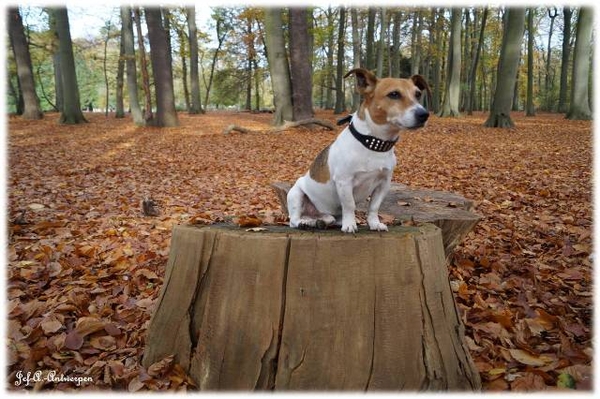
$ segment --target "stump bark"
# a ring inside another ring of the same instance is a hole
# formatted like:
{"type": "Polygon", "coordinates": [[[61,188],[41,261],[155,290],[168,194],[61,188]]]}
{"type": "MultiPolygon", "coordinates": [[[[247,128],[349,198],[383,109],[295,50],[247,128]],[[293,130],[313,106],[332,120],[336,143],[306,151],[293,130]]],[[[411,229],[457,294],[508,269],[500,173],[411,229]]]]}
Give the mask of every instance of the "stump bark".
{"type": "Polygon", "coordinates": [[[143,365],[147,366],[173,353],[176,360],[191,376],[201,390],[452,390],[469,391],[481,389],[479,375],[471,360],[463,338],[464,329],[456,309],[449,284],[441,230],[429,223],[418,227],[393,226],[387,233],[371,232],[362,227],[356,235],[343,234],[336,230],[303,231],[280,227],[267,227],[267,231],[253,232],[230,226],[178,226],[174,228],[164,285],[148,330],[143,365]]]}
{"type": "MultiPolygon", "coordinates": [[[[402,184],[392,183],[390,190],[381,204],[379,213],[393,216],[397,223],[409,220],[422,223],[431,223],[438,226],[442,231],[446,260],[451,256],[455,248],[475,226],[482,217],[473,212],[474,202],[455,193],[425,189],[412,188],[402,184]]],[[[271,185],[275,191],[282,207],[282,211],[287,215],[287,194],[292,185],[288,182],[278,182],[271,185]]],[[[357,211],[367,212],[368,207],[368,200],[357,204],[357,211]]]]}

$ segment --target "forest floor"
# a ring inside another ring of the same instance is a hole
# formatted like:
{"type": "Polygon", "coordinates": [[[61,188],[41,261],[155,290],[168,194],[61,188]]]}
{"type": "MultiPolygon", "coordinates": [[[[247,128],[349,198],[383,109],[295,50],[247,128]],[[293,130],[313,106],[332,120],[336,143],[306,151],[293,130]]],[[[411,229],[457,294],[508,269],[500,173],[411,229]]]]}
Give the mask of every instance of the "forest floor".
{"type": "MultiPolygon", "coordinates": [[[[268,129],[271,114],[213,112],[195,117],[180,112],[181,127],[165,129],[135,127],[129,118],[119,120],[99,114],[85,114],[91,123],[74,126],[58,125],[58,114],[47,114],[41,122],[8,117],[7,363],[8,389],[105,390],[168,390],[193,389],[192,383],[170,357],[146,369],[140,365],[146,329],[162,285],[172,227],[183,222],[205,223],[254,214],[267,223],[284,222],[271,182],[293,181],[307,170],[315,155],[336,137],[338,131],[295,129],[276,134],[221,134],[225,127],[233,123],[256,129],[268,129]],[[27,373],[55,371],[73,380],[60,382],[18,380],[27,373]],[[143,216],[141,202],[146,197],[156,201],[160,213],[157,217],[143,216]]],[[[458,248],[449,267],[451,283],[466,329],[467,343],[486,390],[591,389],[593,291],[592,286],[592,123],[563,120],[563,115],[545,114],[527,118],[518,112],[513,115],[517,128],[508,130],[484,128],[485,114],[452,119],[432,118],[423,130],[406,132],[395,150],[399,161],[392,180],[412,186],[456,192],[475,201],[475,210],[484,217],[458,248]]],[[[337,117],[321,110],[317,116],[334,122],[337,117]]]]}

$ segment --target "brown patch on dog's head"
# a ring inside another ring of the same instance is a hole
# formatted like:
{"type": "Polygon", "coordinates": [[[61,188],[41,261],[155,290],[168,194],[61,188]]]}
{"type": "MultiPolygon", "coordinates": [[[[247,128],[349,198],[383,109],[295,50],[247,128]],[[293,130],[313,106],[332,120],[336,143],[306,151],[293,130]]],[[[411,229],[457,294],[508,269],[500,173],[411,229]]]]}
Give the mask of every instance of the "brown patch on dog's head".
{"type": "Polygon", "coordinates": [[[358,114],[359,118],[365,119],[365,110],[368,110],[371,118],[375,123],[381,125],[386,124],[393,120],[399,120],[401,115],[419,103],[423,90],[430,96],[431,94],[429,86],[424,78],[420,75],[413,75],[410,79],[390,78],[385,78],[379,79],[371,72],[362,68],[356,68],[347,73],[345,77],[354,74],[357,80],[357,90],[364,98],[360,106],[358,114]]]}
{"type": "Polygon", "coordinates": [[[328,162],[328,154],[330,146],[326,146],[316,157],[311,165],[309,172],[310,177],[314,180],[320,183],[325,183],[329,181],[330,177],[328,162]]]}
{"type": "MultiPolygon", "coordinates": [[[[351,75],[355,75],[356,79],[356,91],[361,95],[367,97],[374,91],[378,81],[377,77],[370,71],[366,69],[362,68],[356,68],[349,71],[344,77],[345,79],[351,75]]],[[[364,110],[361,103],[359,111],[359,116],[362,120],[365,118],[364,114],[364,110]]]]}

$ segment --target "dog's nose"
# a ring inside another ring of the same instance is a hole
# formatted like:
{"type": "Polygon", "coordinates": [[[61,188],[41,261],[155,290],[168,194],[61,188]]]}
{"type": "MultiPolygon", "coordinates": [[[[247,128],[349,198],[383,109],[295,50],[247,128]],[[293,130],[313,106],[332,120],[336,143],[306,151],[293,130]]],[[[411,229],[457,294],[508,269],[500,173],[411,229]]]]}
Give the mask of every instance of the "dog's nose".
{"type": "Polygon", "coordinates": [[[429,112],[423,108],[421,108],[417,110],[415,114],[416,119],[420,124],[424,124],[428,119],[429,115],[429,112]]]}

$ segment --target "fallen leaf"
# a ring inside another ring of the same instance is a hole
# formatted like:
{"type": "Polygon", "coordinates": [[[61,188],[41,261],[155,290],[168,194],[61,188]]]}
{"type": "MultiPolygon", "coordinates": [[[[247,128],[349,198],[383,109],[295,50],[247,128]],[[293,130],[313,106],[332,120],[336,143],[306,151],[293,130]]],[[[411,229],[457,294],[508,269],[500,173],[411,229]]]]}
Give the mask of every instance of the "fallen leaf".
{"type": "Polygon", "coordinates": [[[514,359],[523,364],[534,366],[543,366],[548,362],[552,360],[550,359],[533,355],[523,350],[519,349],[509,349],[510,354],[514,359]]]}
{"type": "Polygon", "coordinates": [[[262,220],[259,218],[255,216],[251,215],[250,216],[244,215],[245,216],[240,216],[237,221],[238,226],[241,227],[248,227],[248,228],[261,226],[260,225],[262,224],[262,220]]]}
{"type": "Polygon", "coordinates": [[[154,363],[150,366],[148,367],[147,371],[149,375],[155,377],[165,372],[170,366],[173,361],[174,357],[174,355],[170,355],[159,361],[154,363]]]}
{"type": "Polygon", "coordinates": [[[63,327],[63,324],[53,316],[50,316],[42,321],[40,324],[43,330],[46,335],[49,335],[58,331],[63,327]]]}
{"type": "Polygon", "coordinates": [[[92,317],[82,317],[77,320],[75,329],[82,338],[88,335],[103,329],[106,323],[98,318],[92,317]]]}
{"type": "Polygon", "coordinates": [[[71,330],[67,335],[65,341],[65,347],[69,349],[75,350],[79,350],[82,346],[84,341],[84,338],[75,330],[71,330]]]}
{"type": "Polygon", "coordinates": [[[557,387],[563,388],[574,389],[576,385],[575,379],[570,374],[562,372],[557,378],[557,387]]]}
{"type": "Polygon", "coordinates": [[[542,377],[533,373],[526,373],[521,377],[517,378],[510,384],[511,390],[516,391],[526,391],[524,392],[541,391],[546,390],[546,385],[542,377]]]}

